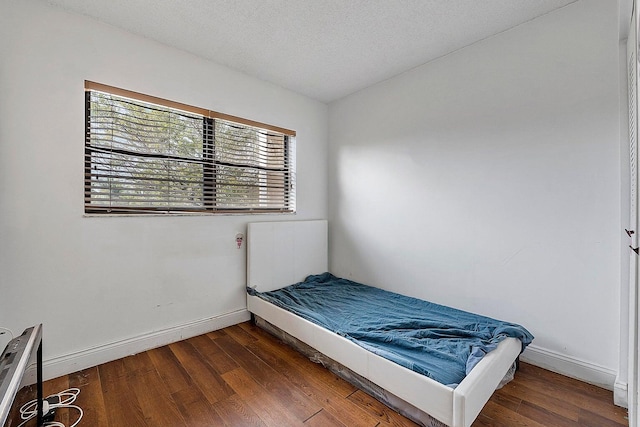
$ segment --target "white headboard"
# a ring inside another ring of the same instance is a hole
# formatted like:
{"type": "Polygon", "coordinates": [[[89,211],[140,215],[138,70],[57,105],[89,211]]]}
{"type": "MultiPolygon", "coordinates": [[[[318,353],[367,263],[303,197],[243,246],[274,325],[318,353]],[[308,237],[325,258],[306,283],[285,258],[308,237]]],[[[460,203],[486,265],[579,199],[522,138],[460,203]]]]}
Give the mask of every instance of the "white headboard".
{"type": "Polygon", "coordinates": [[[302,281],[310,274],[319,274],[328,270],[328,225],[326,220],[307,221],[261,222],[248,224],[247,243],[247,281],[249,287],[254,287],[261,292],[269,291],[302,281]]]}

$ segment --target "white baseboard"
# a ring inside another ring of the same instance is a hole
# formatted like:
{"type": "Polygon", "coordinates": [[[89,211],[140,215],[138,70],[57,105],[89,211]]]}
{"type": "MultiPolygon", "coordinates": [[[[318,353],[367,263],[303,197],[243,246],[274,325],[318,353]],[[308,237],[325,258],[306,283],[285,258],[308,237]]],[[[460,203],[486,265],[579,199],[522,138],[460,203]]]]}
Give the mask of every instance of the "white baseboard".
{"type": "Polygon", "coordinates": [[[237,311],[209,318],[197,320],[189,323],[133,337],[46,360],[43,363],[43,378],[47,380],[128,356],[212,331],[240,323],[250,319],[250,314],[245,308],[237,311]]]}
{"type": "Polygon", "coordinates": [[[621,407],[628,408],[628,385],[626,379],[622,379],[617,376],[614,386],[613,392],[614,400],[614,404],[621,407]]]}
{"type": "Polygon", "coordinates": [[[601,387],[610,390],[614,390],[614,385],[616,381],[617,372],[602,366],[576,358],[565,355],[530,344],[520,358],[524,362],[570,377],[601,387]]]}

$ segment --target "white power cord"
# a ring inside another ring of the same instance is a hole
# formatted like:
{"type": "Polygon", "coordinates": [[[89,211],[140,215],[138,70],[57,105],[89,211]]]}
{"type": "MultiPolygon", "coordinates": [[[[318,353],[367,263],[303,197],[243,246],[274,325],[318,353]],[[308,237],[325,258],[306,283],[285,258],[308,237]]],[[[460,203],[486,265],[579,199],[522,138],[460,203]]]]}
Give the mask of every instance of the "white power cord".
{"type": "Polygon", "coordinates": [[[2,327],[0,327],[0,335],[2,335],[8,332],[12,339],[15,337],[13,333],[10,329],[2,327]],[[1,332],[4,331],[6,332],[1,332]]]}
{"type": "MultiPolygon", "coordinates": [[[[83,416],[83,410],[78,406],[73,404],[80,392],[80,388],[71,388],[49,396],[42,401],[42,413],[44,418],[49,412],[59,408],[68,408],[77,410],[79,413],[78,419],[68,427],[76,427],[79,423],[83,416]]],[[[17,426],[22,427],[30,420],[37,416],[37,401],[35,399],[23,405],[20,409],[21,418],[23,422],[17,426]]],[[[66,427],[63,423],[55,421],[48,421],[43,424],[43,427],[66,427]]]]}

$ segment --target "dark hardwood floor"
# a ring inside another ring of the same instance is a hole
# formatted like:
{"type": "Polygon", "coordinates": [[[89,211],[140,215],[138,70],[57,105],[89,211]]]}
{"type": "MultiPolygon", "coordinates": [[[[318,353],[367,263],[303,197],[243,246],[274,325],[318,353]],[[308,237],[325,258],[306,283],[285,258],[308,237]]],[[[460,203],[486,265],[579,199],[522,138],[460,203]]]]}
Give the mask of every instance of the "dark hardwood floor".
{"type": "MultiPolygon", "coordinates": [[[[113,427],[146,426],[380,426],[415,426],[412,422],[389,409],[374,399],[298,353],[263,331],[247,322],[48,381],[44,385],[45,396],[75,386],[82,390],[76,402],[84,411],[84,417],[79,426],[109,426],[113,427]]],[[[478,427],[485,426],[627,426],[626,410],[612,405],[612,392],[522,363],[513,381],[495,393],[473,425],[478,427]]],[[[76,419],[74,410],[59,410],[55,418],[68,426],[76,419]]]]}

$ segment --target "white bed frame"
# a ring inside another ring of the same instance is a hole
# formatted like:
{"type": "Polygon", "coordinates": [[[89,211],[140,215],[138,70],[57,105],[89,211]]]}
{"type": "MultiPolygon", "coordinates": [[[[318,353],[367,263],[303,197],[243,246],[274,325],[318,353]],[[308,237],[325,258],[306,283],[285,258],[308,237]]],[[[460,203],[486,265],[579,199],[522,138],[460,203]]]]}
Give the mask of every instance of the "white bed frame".
{"type": "MultiPolygon", "coordinates": [[[[346,339],[317,325],[257,297],[247,295],[248,310],[266,321],[346,367],[444,424],[454,427],[469,427],[476,418],[520,353],[521,342],[514,338],[505,339],[479,362],[457,387],[453,389],[374,354],[346,339]]],[[[262,292],[273,290],[302,281],[310,274],[317,274],[328,271],[328,253],[327,220],[252,223],[248,224],[248,273],[248,286],[262,292]]]]}

